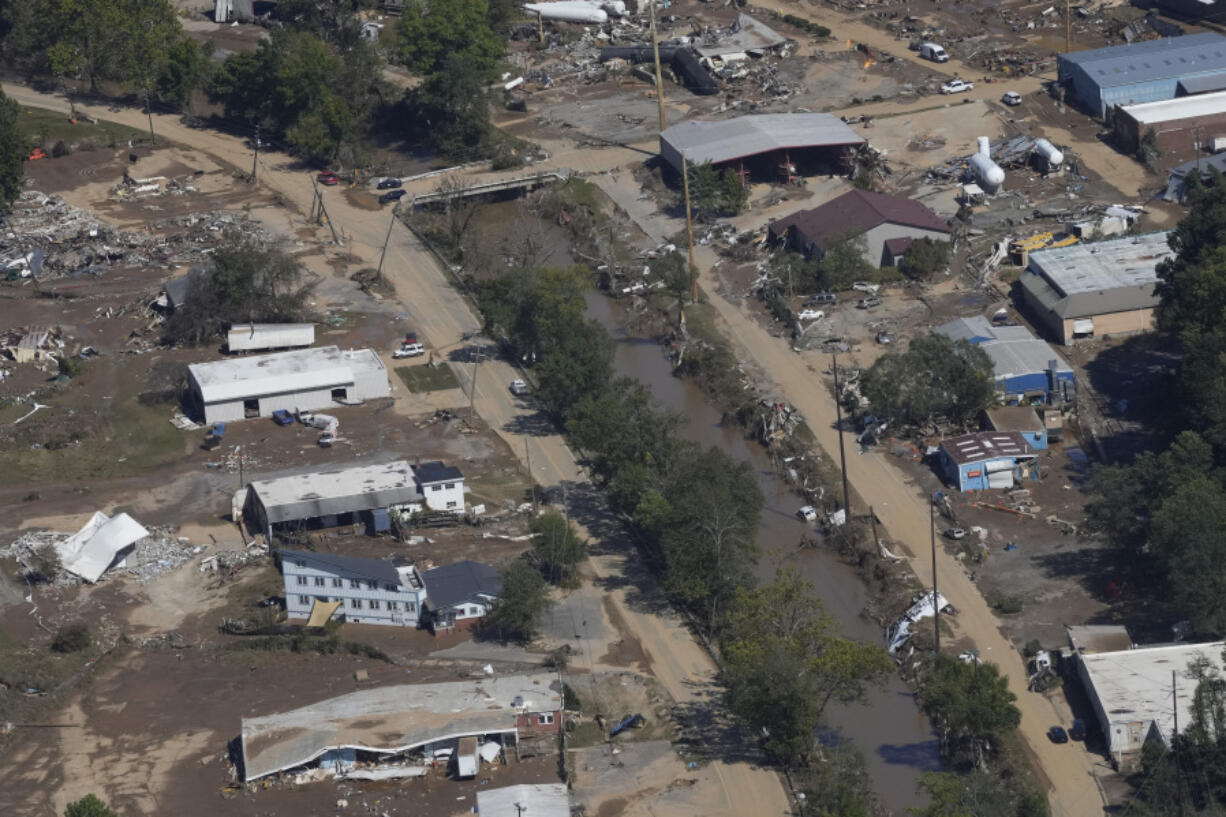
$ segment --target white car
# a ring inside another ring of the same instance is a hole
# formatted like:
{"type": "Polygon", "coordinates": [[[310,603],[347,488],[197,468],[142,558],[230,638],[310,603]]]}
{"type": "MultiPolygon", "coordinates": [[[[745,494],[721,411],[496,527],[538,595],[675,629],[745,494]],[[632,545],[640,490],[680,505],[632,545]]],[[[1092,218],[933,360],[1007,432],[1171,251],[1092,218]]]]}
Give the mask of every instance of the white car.
{"type": "Polygon", "coordinates": [[[418,343],[405,344],[393,353],[393,359],[399,359],[422,356],[425,352],[423,343],[417,342],[418,343]]]}
{"type": "Polygon", "coordinates": [[[1011,107],[1020,105],[1023,101],[1020,93],[1009,91],[1003,94],[1001,100],[1003,104],[1011,107]]]}
{"type": "Polygon", "coordinates": [[[817,520],[818,516],[816,509],[809,504],[798,509],[796,512],[797,517],[806,522],[814,522],[817,520]]]}
{"type": "Polygon", "coordinates": [[[973,84],[959,79],[955,79],[941,85],[940,90],[941,94],[952,94],[971,91],[974,86],[973,84]]]}
{"type": "Polygon", "coordinates": [[[797,318],[802,321],[810,321],[823,319],[825,315],[824,311],[815,309],[804,309],[798,313],[797,318]]]}
{"type": "Polygon", "coordinates": [[[516,396],[526,396],[529,392],[529,386],[521,379],[516,379],[510,383],[509,389],[512,394],[516,396]]]}

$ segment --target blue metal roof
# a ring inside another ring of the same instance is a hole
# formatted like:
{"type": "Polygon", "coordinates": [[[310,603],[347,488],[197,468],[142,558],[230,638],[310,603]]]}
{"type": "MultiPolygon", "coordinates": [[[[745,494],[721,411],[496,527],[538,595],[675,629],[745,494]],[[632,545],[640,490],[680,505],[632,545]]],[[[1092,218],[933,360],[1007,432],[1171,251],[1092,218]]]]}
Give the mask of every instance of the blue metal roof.
{"type": "Polygon", "coordinates": [[[1080,67],[1100,87],[1113,87],[1221,70],[1226,72],[1226,37],[1214,32],[1205,32],[1197,34],[1166,38],[1059,55],[1060,59],[1080,67]]]}

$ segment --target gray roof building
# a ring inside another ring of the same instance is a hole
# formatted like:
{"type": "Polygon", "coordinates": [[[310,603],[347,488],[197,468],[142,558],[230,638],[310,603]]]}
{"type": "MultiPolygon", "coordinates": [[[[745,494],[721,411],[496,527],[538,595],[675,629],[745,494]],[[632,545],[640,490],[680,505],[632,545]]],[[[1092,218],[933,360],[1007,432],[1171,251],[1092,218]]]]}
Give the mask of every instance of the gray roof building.
{"type": "Polygon", "coordinates": [[[1159,300],[1154,288],[1159,280],[1155,269],[1160,262],[1175,255],[1169,246],[1169,232],[1156,232],[1100,242],[1075,244],[1067,247],[1035,251],[1029,254],[1029,266],[1020,279],[1021,286],[1037,302],[1061,318],[1076,318],[1157,307],[1159,300]]]}
{"type": "Polygon", "coordinates": [[[254,496],[262,508],[267,522],[273,524],[383,508],[411,503],[420,500],[412,468],[407,461],[398,460],[387,463],[335,469],[251,482],[249,486],[249,497],[254,496]]]}
{"type": "Polygon", "coordinates": [[[1024,326],[994,326],[983,315],[966,318],[959,318],[935,328],[932,332],[958,340],[965,340],[982,348],[992,361],[997,388],[1007,393],[1048,392],[1063,389],[1058,384],[1063,381],[1071,384],[1074,378],[1073,369],[1048,343],[1036,337],[1024,326]]]}
{"type": "Polygon", "coordinates": [[[301,551],[281,550],[281,557],[283,561],[305,560],[338,576],[371,579],[393,585],[402,584],[402,575],[392,563],[381,559],[358,558],[311,551],[301,551]]]}
{"type": "Polygon", "coordinates": [[[496,598],[503,588],[499,572],[492,566],[469,560],[463,561],[426,571],[421,575],[428,594],[428,603],[432,609],[439,610],[476,600],[496,598]]]}
{"type": "Polygon", "coordinates": [[[681,171],[683,156],[694,164],[710,163],[714,165],[785,150],[858,147],[866,142],[836,116],[822,113],[748,115],[721,121],[687,120],[664,130],[660,135],[661,154],[676,170],[681,171]]]}

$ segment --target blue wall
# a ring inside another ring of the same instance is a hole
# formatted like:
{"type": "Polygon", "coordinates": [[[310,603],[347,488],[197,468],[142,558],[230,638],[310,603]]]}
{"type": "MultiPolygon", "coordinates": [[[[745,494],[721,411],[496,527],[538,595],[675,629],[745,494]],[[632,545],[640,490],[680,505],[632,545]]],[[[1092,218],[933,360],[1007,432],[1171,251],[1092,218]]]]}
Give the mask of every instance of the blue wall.
{"type": "MultiPolygon", "coordinates": [[[[957,487],[960,491],[989,490],[987,466],[991,463],[1006,461],[1010,462],[1016,467],[1016,458],[1010,457],[1005,457],[958,465],[953,459],[948,456],[944,449],[939,449],[940,464],[942,473],[947,482],[957,487]]],[[[1028,441],[1030,435],[1026,434],[1028,441]]]]}
{"type": "Polygon", "coordinates": [[[1059,64],[1060,80],[1071,79],[1076,97],[1088,108],[1099,116],[1104,116],[1111,106],[1137,104],[1176,98],[1178,84],[1182,79],[1222,73],[1221,66],[1207,71],[1192,71],[1175,77],[1145,81],[1127,85],[1103,88],[1080,66],[1060,60],[1059,64]]]}

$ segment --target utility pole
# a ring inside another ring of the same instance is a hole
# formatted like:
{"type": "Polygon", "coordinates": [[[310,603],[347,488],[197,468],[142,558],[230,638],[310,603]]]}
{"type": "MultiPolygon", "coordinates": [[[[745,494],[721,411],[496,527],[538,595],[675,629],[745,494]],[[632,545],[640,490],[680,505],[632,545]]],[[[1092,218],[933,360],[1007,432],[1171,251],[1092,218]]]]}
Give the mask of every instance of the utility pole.
{"type": "Polygon", "coordinates": [[[939,619],[940,611],[937,576],[936,547],[936,536],[935,503],[931,495],[929,499],[930,511],[930,525],[933,595],[934,610],[933,614],[934,622],[934,653],[940,653],[940,636],[939,619]]]}
{"type": "Polygon", "coordinates": [[[667,127],[667,122],[663,94],[662,78],[656,22],[655,5],[655,0],[647,0],[650,14],[650,24],[654,57],[655,78],[657,95],[659,122],[659,129],[662,133],[667,127]]]}
{"type": "Polygon", "coordinates": [[[538,12],[538,39],[539,43],[544,44],[545,40],[543,28],[543,17],[542,13],[538,12]]]}
{"type": "Polygon", "coordinates": [[[851,513],[849,495],[849,488],[846,464],[844,437],[842,426],[841,403],[841,396],[838,376],[837,353],[832,353],[832,367],[834,374],[835,397],[836,407],[836,430],[838,434],[840,460],[842,476],[843,500],[844,504],[845,524],[850,523],[851,519],[851,513]]]}
{"type": "Polygon", "coordinates": [[[156,143],[153,125],[152,114],[150,103],[148,88],[147,85],[144,89],[144,98],[148,120],[151,143],[151,145],[156,143]]]}
{"type": "Polygon", "coordinates": [[[524,440],[527,470],[528,470],[529,484],[532,498],[533,512],[534,518],[538,511],[537,500],[537,493],[533,475],[530,456],[529,440],[526,436],[524,440]]]}
{"type": "Polygon", "coordinates": [[[875,545],[880,553],[881,546],[877,528],[877,522],[874,509],[871,504],[869,507],[869,515],[873,538],[875,545]]]}
{"type": "MultiPolygon", "coordinates": [[[[256,181],[257,173],[258,152],[260,145],[260,125],[257,121],[255,128],[254,143],[253,162],[251,175],[252,183],[256,181]]],[[[315,189],[316,197],[318,194],[317,185],[315,189]]],[[[313,205],[312,210],[315,210],[313,205]]]]}
{"type": "Polygon", "coordinates": [[[392,229],[396,221],[399,204],[395,204],[393,208],[391,217],[383,245],[381,251],[380,259],[377,270],[377,275],[381,275],[383,265],[387,247],[390,240],[392,229]]]}
{"type": "MultiPolygon", "coordinates": [[[[697,269],[694,254],[694,242],[692,225],[691,206],[688,181],[688,160],[682,154],[682,176],[685,207],[690,273],[692,280],[692,301],[696,303],[698,295],[697,286],[697,269]]],[[[660,116],[663,120],[663,111],[660,116]]]]}
{"type": "Polygon", "coordinates": [[[476,356],[473,373],[470,386],[470,408],[469,415],[470,421],[475,412],[474,406],[477,387],[477,379],[481,360],[480,357],[481,350],[479,346],[476,352],[476,356]]]}
{"type": "Polygon", "coordinates": [[[1071,53],[1071,4],[1070,0],[1066,0],[1065,21],[1066,19],[1066,53],[1071,53]]]}
{"type": "MultiPolygon", "coordinates": [[[[1172,696],[1173,732],[1171,736],[1170,745],[1172,751],[1177,752],[1177,737],[1179,732],[1177,690],[1177,671],[1172,670],[1171,674],[1172,680],[1172,696]]],[[[1177,753],[1175,757],[1177,773],[1177,786],[1178,808],[1180,817],[1184,816],[1184,785],[1181,755],[1177,753]]]]}

